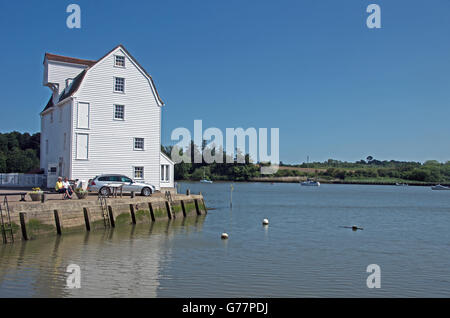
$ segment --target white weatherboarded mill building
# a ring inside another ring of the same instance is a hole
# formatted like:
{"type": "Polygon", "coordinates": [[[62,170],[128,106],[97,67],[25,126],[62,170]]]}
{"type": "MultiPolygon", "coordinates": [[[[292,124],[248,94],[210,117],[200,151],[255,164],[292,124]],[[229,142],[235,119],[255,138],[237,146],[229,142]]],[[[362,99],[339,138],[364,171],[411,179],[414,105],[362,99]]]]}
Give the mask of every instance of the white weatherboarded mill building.
{"type": "Polygon", "coordinates": [[[46,53],[44,61],[44,76],[43,85],[52,89],[52,95],[41,115],[41,167],[47,173],[48,187],[53,187],[58,176],[65,176],[73,180],[88,180],[100,174],[122,174],[137,180],[147,182],[155,186],[157,190],[167,187],[174,187],[173,174],[173,162],[160,151],[161,129],[161,111],[163,104],[151,77],[139,64],[123,46],[119,45],[97,61],[79,59],[46,53]]]}

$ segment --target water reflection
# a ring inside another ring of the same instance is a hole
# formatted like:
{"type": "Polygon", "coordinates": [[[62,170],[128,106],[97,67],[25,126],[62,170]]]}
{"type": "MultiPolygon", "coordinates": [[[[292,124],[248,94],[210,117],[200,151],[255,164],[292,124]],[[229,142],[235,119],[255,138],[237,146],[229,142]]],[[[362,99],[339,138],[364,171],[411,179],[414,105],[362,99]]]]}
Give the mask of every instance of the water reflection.
{"type": "Polygon", "coordinates": [[[181,232],[200,231],[205,217],[199,216],[191,218],[136,225],[126,225],[111,229],[44,238],[32,241],[28,241],[0,247],[0,297],[110,297],[157,297],[162,264],[170,262],[172,246],[170,242],[175,235],[181,232]],[[66,270],[69,264],[78,264],[81,269],[81,289],[70,289],[66,287],[66,279],[69,274],[66,270]]]}
{"type": "Polygon", "coordinates": [[[208,206],[214,208],[206,217],[177,218],[169,222],[159,222],[134,226],[127,225],[111,230],[66,235],[0,247],[0,296],[43,297],[77,296],[82,297],[263,297],[423,297],[450,297],[450,270],[448,266],[450,234],[450,195],[426,188],[408,187],[325,185],[317,189],[308,189],[295,184],[280,184],[276,185],[244,183],[236,184],[233,196],[233,211],[229,206],[229,183],[189,184],[192,192],[203,192],[208,206]],[[82,271],[81,290],[70,290],[65,287],[66,269],[69,264],[78,264],[82,271]],[[382,270],[382,289],[369,291],[366,284],[368,264],[379,264],[382,270]],[[365,231],[344,230],[338,226],[359,224],[365,231]],[[266,217],[271,221],[269,227],[262,227],[261,221],[266,217]],[[220,240],[222,232],[230,233],[229,240],[220,240]]]}

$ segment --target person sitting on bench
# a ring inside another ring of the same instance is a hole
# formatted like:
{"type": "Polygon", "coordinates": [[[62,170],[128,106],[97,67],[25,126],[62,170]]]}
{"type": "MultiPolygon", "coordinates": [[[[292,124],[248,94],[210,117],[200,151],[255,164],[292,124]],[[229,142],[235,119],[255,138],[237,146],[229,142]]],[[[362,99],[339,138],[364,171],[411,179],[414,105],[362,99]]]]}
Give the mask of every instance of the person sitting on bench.
{"type": "Polygon", "coordinates": [[[69,199],[72,199],[73,190],[67,177],[65,177],[63,183],[62,183],[64,188],[67,192],[69,199]]]}
{"type": "Polygon", "coordinates": [[[56,192],[59,193],[64,194],[63,199],[71,198],[70,197],[70,196],[67,190],[68,189],[65,189],[63,184],[62,179],[61,177],[58,177],[58,179],[56,183],[55,188],[56,192]]]}

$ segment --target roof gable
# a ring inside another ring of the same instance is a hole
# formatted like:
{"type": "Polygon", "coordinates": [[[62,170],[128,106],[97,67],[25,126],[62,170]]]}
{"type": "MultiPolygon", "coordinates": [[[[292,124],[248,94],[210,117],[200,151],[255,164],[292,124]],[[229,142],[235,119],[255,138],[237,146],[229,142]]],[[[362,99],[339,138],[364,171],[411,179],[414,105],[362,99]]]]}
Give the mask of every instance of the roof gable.
{"type": "Polygon", "coordinates": [[[139,63],[128,51],[121,43],[114,48],[97,61],[98,62],[89,69],[91,69],[95,67],[95,65],[97,65],[102,61],[112,54],[118,49],[120,48],[135,65],[143,74],[149,81],[153,92],[156,98],[158,103],[162,106],[165,104],[159,95],[154,82],[151,76],[139,63]]]}
{"type": "MultiPolygon", "coordinates": [[[[46,59],[48,60],[69,63],[83,65],[88,67],[78,75],[73,81],[71,86],[68,91],[64,91],[59,98],[58,101],[59,102],[69,97],[72,97],[78,90],[84,79],[86,74],[103,60],[119,48],[121,48],[130,59],[142,73],[146,76],[150,83],[151,88],[160,106],[164,106],[164,103],[160,97],[153,80],[150,74],[148,74],[145,70],[129,52],[125,48],[122,44],[120,44],[114,48],[97,61],[74,58],[63,56],[47,53],[45,54],[44,63],[46,59]]],[[[46,106],[42,112],[43,112],[54,106],[52,96],[46,106]]]]}

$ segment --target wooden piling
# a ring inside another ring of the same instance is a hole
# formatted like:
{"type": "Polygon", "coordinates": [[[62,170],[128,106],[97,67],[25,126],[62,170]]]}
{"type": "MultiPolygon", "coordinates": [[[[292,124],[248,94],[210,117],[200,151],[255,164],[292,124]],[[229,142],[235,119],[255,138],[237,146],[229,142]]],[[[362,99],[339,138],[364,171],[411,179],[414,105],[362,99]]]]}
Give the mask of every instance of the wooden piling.
{"type": "Polygon", "coordinates": [[[113,229],[115,226],[115,221],[113,213],[112,206],[108,206],[109,215],[110,219],[110,224],[113,229]]]}
{"type": "Polygon", "coordinates": [[[20,212],[19,215],[21,228],[22,234],[22,236],[24,240],[29,240],[26,227],[27,214],[23,212],[20,212]]]}
{"type": "Polygon", "coordinates": [[[184,200],[181,200],[181,205],[184,218],[185,217],[187,216],[185,205],[184,200]]]}
{"type": "Polygon", "coordinates": [[[89,231],[91,230],[90,223],[90,216],[89,209],[86,207],[83,208],[84,218],[85,222],[86,230],[89,231]]]}
{"type": "Polygon", "coordinates": [[[130,215],[131,213],[132,224],[136,224],[135,208],[134,204],[130,204],[129,207],[130,205],[130,215]]]}
{"type": "Polygon", "coordinates": [[[204,199],[202,199],[202,202],[205,214],[207,214],[208,211],[205,203],[204,199]]]}
{"type": "Polygon", "coordinates": [[[152,204],[151,202],[148,203],[150,215],[152,222],[155,222],[155,218],[152,204]]]}
{"type": "Polygon", "coordinates": [[[167,201],[165,201],[166,208],[168,216],[168,217],[171,221],[172,218],[176,218],[175,217],[172,213],[172,210],[169,202],[167,201]]]}
{"type": "Polygon", "coordinates": [[[199,208],[198,199],[195,199],[194,201],[197,214],[197,215],[201,215],[200,209],[199,208]]]}
{"type": "Polygon", "coordinates": [[[54,210],[54,217],[56,229],[57,230],[57,234],[60,235],[62,234],[60,218],[60,212],[58,210],[54,210]]]}

